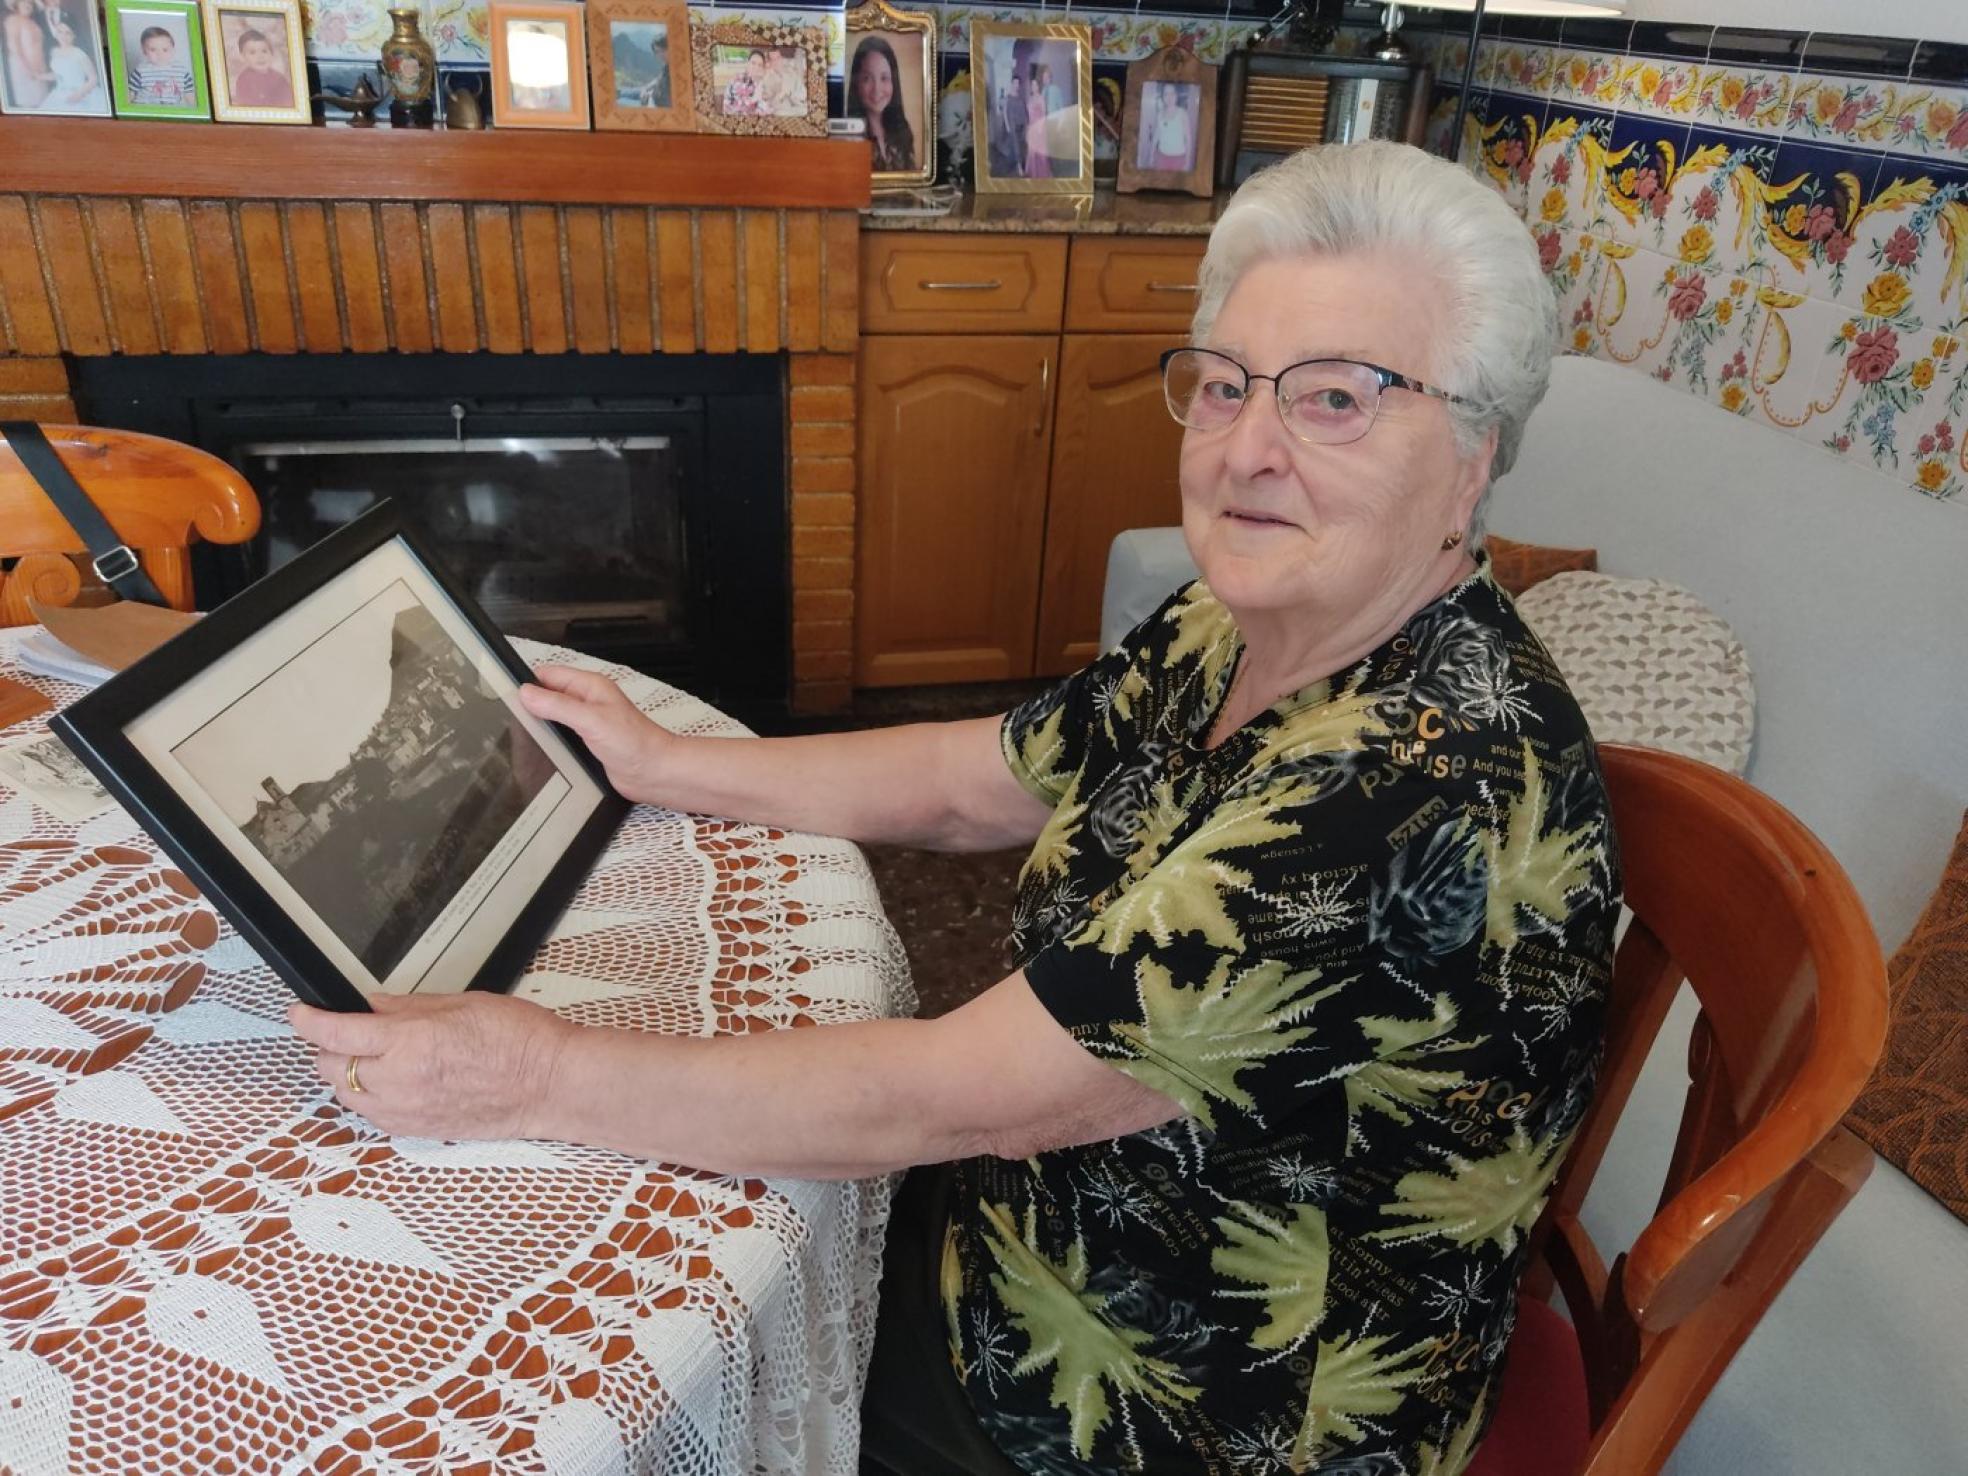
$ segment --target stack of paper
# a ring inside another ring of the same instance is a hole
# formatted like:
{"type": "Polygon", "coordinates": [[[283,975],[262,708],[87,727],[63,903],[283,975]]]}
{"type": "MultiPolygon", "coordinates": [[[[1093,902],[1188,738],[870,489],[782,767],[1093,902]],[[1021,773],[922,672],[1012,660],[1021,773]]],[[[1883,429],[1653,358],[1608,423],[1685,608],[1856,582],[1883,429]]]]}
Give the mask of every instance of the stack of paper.
{"type": "Polygon", "coordinates": [[[95,687],[114,674],[111,669],[81,654],[42,628],[26,636],[17,647],[17,659],[22,666],[36,673],[87,687],[95,687]]]}

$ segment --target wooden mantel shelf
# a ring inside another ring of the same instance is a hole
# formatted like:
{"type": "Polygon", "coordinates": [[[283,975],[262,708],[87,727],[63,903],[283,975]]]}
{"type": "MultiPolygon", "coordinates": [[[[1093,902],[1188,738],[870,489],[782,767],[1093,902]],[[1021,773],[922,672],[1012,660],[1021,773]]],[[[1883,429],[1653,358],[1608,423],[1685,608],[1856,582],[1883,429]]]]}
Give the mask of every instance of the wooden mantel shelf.
{"type": "Polygon", "coordinates": [[[329,128],[0,117],[0,189],[28,194],[278,200],[376,200],[857,209],[871,198],[867,144],[844,140],[530,130],[463,131],[329,128]]]}

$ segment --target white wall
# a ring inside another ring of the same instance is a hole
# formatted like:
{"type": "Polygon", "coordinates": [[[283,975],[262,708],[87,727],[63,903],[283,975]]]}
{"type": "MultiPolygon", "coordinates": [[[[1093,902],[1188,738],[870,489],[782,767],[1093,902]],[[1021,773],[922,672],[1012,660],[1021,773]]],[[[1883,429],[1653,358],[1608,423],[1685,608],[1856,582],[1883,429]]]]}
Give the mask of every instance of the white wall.
{"type": "Polygon", "coordinates": [[[1877,0],[1867,5],[1854,0],[1674,0],[1631,0],[1626,16],[1638,21],[1696,21],[1718,25],[1800,30],[1820,30],[1871,35],[1968,42],[1968,0],[1877,0]]]}

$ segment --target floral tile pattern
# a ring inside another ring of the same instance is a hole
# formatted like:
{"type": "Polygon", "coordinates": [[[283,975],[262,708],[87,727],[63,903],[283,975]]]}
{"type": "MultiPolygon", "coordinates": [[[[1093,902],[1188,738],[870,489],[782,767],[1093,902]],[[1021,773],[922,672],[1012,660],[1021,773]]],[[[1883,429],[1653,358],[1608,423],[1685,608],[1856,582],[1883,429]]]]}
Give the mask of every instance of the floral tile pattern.
{"type": "MultiPolygon", "coordinates": [[[[1618,362],[1704,398],[1721,412],[1760,422],[1933,498],[1968,507],[1968,88],[1945,78],[1841,75],[1826,52],[1800,72],[1779,47],[1719,65],[1693,52],[1678,57],[1509,41],[1483,43],[1464,151],[1470,166],[1523,215],[1558,303],[1561,348],[1618,362]]],[[[1446,144],[1457,78],[1441,72],[1430,139],[1446,144]]],[[[1439,67],[1452,42],[1445,35],[1431,51],[1439,67]]]]}

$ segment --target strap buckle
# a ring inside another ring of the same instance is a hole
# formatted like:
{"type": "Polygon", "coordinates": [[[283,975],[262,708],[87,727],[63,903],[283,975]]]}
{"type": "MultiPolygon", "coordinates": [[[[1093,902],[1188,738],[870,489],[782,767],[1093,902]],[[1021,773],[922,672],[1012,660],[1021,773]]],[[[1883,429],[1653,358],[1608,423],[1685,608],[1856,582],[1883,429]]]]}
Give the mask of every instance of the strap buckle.
{"type": "Polygon", "coordinates": [[[112,585],[138,571],[140,567],[138,556],[126,545],[120,544],[101,555],[92,558],[91,563],[96,574],[107,583],[112,585]]]}

